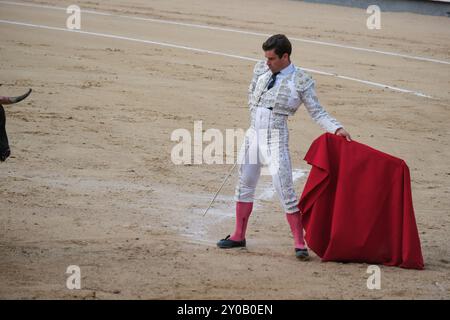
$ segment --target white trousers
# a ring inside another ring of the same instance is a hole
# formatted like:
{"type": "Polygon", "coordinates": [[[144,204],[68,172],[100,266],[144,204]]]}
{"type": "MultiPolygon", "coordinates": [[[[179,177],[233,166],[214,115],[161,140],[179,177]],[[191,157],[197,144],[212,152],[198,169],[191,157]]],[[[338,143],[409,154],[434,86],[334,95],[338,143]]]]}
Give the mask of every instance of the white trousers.
{"type": "Polygon", "coordinates": [[[251,116],[251,126],[242,145],[239,157],[239,176],[237,185],[235,191],[235,200],[242,202],[254,202],[255,191],[261,172],[262,168],[267,166],[268,170],[272,177],[272,181],[283,209],[285,213],[293,213],[298,212],[298,198],[295,192],[293,184],[291,160],[288,146],[289,138],[287,124],[287,116],[273,113],[271,110],[261,107],[253,109],[251,116]]]}

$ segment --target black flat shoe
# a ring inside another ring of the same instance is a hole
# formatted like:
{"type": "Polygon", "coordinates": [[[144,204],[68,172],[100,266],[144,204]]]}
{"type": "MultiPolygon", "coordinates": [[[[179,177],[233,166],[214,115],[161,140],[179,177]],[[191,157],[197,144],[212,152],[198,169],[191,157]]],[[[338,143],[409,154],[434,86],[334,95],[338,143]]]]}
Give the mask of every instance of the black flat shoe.
{"type": "Polygon", "coordinates": [[[305,247],[305,249],[301,249],[297,248],[295,250],[296,258],[302,261],[308,261],[310,258],[308,251],[305,247]]]}
{"type": "Polygon", "coordinates": [[[246,241],[245,239],[241,241],[235,241],[230,239],[229,240],[230,236],[229,234],[225,239],[222,239],[216,243],[219,248],[225,248],[244,247],[246,246],[246,241]]]}

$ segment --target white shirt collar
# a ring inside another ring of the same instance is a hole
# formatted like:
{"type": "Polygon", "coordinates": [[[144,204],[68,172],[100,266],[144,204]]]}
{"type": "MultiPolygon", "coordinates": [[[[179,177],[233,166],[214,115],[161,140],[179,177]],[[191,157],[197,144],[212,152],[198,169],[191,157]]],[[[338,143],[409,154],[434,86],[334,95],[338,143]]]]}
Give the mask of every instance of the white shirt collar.
{"type": "Polygon", "coordinates": [[[280,70],[280,74],[284,76],[291,73],[295,70],[295,65],[294,67],[293,63],[290,63],[289,65],[284,68],[285,69],[280,70]]]}

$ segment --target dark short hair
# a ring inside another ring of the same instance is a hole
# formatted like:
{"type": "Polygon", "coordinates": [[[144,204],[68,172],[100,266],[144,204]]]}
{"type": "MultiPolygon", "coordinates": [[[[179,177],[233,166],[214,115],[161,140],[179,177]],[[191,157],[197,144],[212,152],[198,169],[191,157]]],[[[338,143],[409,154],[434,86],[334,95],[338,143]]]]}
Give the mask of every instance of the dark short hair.
{"type": "Polygon", "coordinates": [[[290,42],[286,36],[282,34],[277,34],[270,37],[263,43],[262,48],[264,51],[268,51],[274,49],[275,49],[275,52],[278,56],[280,59],[286,52],[290,58],[290,56],[292,51],[292,46],[290,42]]]}

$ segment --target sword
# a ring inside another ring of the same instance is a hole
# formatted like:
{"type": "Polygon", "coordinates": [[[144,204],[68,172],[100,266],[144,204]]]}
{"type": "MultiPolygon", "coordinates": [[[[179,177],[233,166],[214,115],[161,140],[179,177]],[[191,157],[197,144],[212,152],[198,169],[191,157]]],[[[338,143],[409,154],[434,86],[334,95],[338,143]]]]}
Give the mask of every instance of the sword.
{"type": "Polygon", "coordinates": [[[231,169],[228,174],[223,181],[220,187],[215,194],[208,207],[203,214],[203,216],[205,216],[207,212],[210,208],[214,202],[217,196],[228,179],[232,174],[233,171],[237,164],[237,161],[236,161],[231,169]]]}

